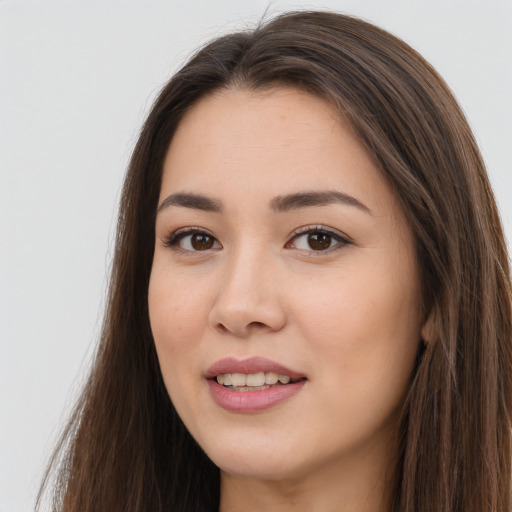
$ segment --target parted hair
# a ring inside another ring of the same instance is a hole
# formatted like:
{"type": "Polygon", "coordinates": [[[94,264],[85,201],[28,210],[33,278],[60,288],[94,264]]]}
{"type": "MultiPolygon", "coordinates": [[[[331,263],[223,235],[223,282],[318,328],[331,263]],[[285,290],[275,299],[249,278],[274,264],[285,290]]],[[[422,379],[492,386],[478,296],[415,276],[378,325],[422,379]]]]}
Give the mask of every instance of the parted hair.
{"type": "Polygon", "coordinates": [[[252,28],[220,37],[203,46],[164,86],[141,129],[127,172],[122,193],[108,299],[100,340],[88,380],[51,460],[38,499],[38,508],[47,498],[55,512],[203,512],[216,510],[219,504],[220,472],[192,439],[177,414],[163,384],[149,322],[148,287],[155,241],[155,220],[164,158],[179,121],[199,99],[218,89],[244,89],[258,91],[285,85],[322,97],[338,110],[355,132],[394,191],[412,228],[421,281],[423,318],[429,327],[421,344],[398,426],[399,439],[389,485],[389,510],[395,512],[511,512],[511,437],[512,387],[511,296],[508,254],[495,201],[479,150],[462,111],[444,81],[420,55],[397,37],[360,19],[326,11],[298,11],[281,14],[252,28]]]}

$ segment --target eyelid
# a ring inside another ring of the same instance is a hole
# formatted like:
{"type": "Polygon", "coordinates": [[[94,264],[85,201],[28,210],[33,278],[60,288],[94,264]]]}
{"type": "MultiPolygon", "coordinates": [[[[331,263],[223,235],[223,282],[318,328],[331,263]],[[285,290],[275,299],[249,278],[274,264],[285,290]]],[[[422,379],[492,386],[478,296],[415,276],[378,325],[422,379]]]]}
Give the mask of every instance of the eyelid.
{"type": "MultiPolygon", "coordinates": [[[[174,231],[164,238],[164,246],[169,247],[178,252],[187,253],[197,253],[206,252],[214,248],[201,251],[194,251],[182,248],[177,245],[180,240],[188,236],[195,234],[204,234],[214,239],[220,246],[222,249],[222,245],[214,235],[207,229],[195,226],[189,226],[181,228],[174,231]]],[[[214,250],[219,250],[216,247],[214,250]]]]}
{"type": "Polygon", "coordinates": [[[340,243],[325,250],[320,250],[316,251],[312,249],[310,250],[302,250],[316,256],[324,255],[349,244],[353,243],[348,236],[341,232],[332,228],[322,225],[307,225],[297,229],[290,235],[288,243],[284,246],[288,248],[295,239],[303,235],[314,233],[325,233],[331,236],[340,243]]]}
{"type": "MultiPolygon", "coordinates": [[[[307,225],[296,229],[288,238],[284,248],[295,248],[290,247],[294,240],[300,236],[315,233],[324,233],[329,235],[335,239],[338,243],[334,246],[324,250],[312,250],[298,249],[316,256],[329,253],[344,246],[353,243],[348,236],[338,230],[322,225],[307,225]]],[[[219,247],[201,251],[197,251],[186,249],[179,247],[178,242],[182,239],[188,236],[199,233],[212,237],[217,244],[222,248],[222,245],[214,235],[207,229],[195,226],[187,226],[176,230],[164,238],[164,245],[178,252],[187,253],[196,253],[207,252],[213,249],[218,251],[219,247]]]]}

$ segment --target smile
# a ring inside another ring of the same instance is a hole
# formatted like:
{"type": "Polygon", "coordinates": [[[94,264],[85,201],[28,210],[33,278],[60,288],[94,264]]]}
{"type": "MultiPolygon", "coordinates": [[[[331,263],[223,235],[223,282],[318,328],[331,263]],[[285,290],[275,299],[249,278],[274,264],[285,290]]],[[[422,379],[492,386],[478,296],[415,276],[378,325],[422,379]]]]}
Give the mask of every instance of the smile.
{"type": "Polygon", "coordinates": [[[290,376],[286,375],[280,375],[274,372],[261,372],[251,374],[233,373],[219,374],[216,378],[218,383],[233,390],[242,391],[252,391],[256,390],[267,389],[271,386],[276,385],[288,384],[292,380],[290,376]]]}
{"type": "Polygon", "coordinates": [[[272,361],[262,358],[253,358],[242,360],[227,358],[214,363],[205,375],[211,395],[215,403],[222,408],[231,412],[242,413],[254,413],[268,409],[293,396],[301,390],[307,381],[306,376],[272,361]]]}

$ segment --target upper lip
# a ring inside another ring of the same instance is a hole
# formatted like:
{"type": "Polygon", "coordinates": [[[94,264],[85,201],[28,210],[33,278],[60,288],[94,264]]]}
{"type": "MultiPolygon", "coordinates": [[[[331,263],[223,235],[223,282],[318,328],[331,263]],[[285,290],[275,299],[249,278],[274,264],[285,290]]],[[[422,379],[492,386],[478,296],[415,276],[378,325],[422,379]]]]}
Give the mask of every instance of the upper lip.
{"type": "Polygon", "coordinates": [[[229,357],[220,360],[214,363],[207,371],[205,375],[206,379],[212,379],[221,374],[235,373],[248,374],[253,374],[263,372],[273,372],[279,375],[286,375],[295,380],[305,378],[304,374],[300,373],[271,360],[260,357],[253,357],[241,360],[235,358],[229,357]]]}

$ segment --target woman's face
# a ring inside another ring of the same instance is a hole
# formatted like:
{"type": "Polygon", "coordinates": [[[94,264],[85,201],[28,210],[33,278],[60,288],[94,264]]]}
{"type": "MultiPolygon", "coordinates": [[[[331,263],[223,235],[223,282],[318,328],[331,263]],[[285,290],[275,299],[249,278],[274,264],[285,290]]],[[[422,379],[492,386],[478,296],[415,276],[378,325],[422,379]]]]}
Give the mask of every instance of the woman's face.
{"type": "Polygon", "coordinates": [[[296,478],[322,468],[335,467],[384,453],[410,380],[420,336],[419,281],[411,231],[394,195],[358,139],[326,101],[294,89],[282,88],[264,92],[221,90],[195,104],[180,123],[165,159],[156,228],[156,244],[149,289],[150,320],[163,377],[172,401],[187,428],[215,464],[228,474],[269,479],[296,478]]]}

